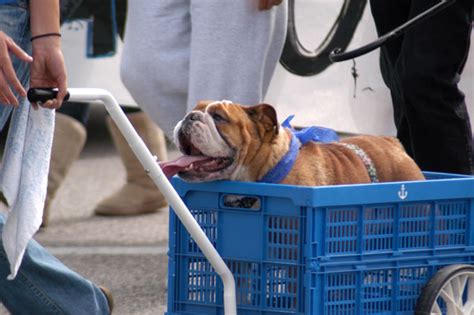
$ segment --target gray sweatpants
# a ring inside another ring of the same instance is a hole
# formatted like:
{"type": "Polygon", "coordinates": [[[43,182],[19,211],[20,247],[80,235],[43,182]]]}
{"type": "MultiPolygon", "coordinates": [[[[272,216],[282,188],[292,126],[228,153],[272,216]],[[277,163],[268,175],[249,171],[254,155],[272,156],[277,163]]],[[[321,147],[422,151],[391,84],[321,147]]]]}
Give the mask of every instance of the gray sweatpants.
{"type": "Polygon", "coordinates": [[[137,103],[164,131],[171,140],[174,125],[201,100],[220,100],[225,99],[248,105],[253,105],[262,102],[281,54],[286,34],[287,12],[286,1],[281,5],[268,11],[257,11],[258,0],[130,0],[129,4],[121,69],[122,80],[137,103]]]}

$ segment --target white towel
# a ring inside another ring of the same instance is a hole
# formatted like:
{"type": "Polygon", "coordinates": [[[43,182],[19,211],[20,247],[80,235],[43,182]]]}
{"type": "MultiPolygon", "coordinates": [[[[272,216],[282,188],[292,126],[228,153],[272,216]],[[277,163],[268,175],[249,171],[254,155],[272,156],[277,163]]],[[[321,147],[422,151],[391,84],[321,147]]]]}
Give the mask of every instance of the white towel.
{"type": "Polygon", "coordinates": [[[55,111],[41,108],[37,110],[33,109],[28,101],[24,100],[19,107],[14,110],[12,116],[2,163],[2,168],[0,176],[0,188],[8,203],[9,210],[2,236],[3,246],[9,260],[11,273],[7,279],[14,279],[18,271],[27,245],[40,226],[46,194],[49,165],[54,127],[55,111]]]}

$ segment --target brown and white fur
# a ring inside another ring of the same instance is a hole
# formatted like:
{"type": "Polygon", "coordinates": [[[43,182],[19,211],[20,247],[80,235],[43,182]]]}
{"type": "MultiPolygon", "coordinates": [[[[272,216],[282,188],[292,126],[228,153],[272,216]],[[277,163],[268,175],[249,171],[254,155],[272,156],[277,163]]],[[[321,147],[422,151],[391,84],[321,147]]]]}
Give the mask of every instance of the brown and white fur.
{"type": "MultiPolygon", "coordinates": [[[[243,106],[226,101],[201,101],[175,128],[175,143],[183,154],[194,156],[204,156],[208,158],[193,164],[180,171],[179,175],[184,179],[190,181],[207,181],[221,179],[244,181],[257,181],[276,165],[288,150],[292,135],[288,129],[282,127],[278,124],[276,110],[268,104],[252,106],[243,106]]],[[[359,156],[352,149],[337,143],[322,143],[310,142],[301,147],[293,168],[281,183],[288,184],[312,186],[363,183],[369,183],[370,179],[366,167],[359,156]]],[[[407,155],[399,141],[392,137],[364,135],[345,138],[340,142],[354,144],[364,151],[370,158],[375,166],[379,182],[421,180],[425,177],[411,157],[407,155]]]]}

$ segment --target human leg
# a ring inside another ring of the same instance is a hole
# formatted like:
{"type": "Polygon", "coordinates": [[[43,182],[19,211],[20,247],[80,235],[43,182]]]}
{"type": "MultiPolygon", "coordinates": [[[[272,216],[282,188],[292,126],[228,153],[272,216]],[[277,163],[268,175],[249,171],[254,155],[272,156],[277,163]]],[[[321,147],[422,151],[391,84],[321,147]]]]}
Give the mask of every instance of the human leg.
{"type": "Polygon", "coordinates": [[[41,227],[45,227],[49,225],[50,209],[53,201],[71,166],[81,153],[86,141],[87,134],[84,125],[75,118],[57,111],[55,118],[55,126],[51,154],[47,191],[43,213],[43,218],[41,227]]]}
{"type": "Polygon", "coordinates": [[[121,74],[123,82],[137,103],[164,132],[168,138],[172,139],[174,126],[185,115],[188,85],[190,32],[189,0],[175,0],[173,1],[129,1],[123,52],[121,66],[121,74]]]}
{"type": "MultiPolygon", "coordinates": [[[[106,122],[111,136],[124,165],[127,175],[125,184],[117,191],[100,202],[93,211],[100,215],[135,215],[154,212],[167,205],[166,201],[144,170],[118,129],[108,116],[106,122]]],[[[45,228],[49,225],[50,209],[53,201],[70,168],[81,152],[85,144],[87,135],[85,126],[87,122],[91,105],[82,103],[67,103],[63,110],[57,111],[49,174],[48,175],[48,185],[41,227],[45,228]]],[[[141,138],[152,153],[157,155],[160,160],[166,160],[166,146],[163,133],[138,107],[122,107],[128,118],[141,138]]]]}
{"type": "MultiPolygon", "coordinates": [[[[109,116],[107,119],[107,125],[117,150],[121,158],[127,174],[125,184],[117,191],[99,203],[95,208],[94,212],[99,215],[117,216],[120,215],[136,215],[155,212],[167,205],[166,200],[148,175],[114,122],[109,116]]],[[[158,127],[144,112],[137,110],[126,114],[132,125],[151,152],[158,157],[159,160],[167,160],[166,146],[163,132],[158,127]]]]}
{"type": "Polygon", "coordinates": [[[286,2],[268,11],[258,11],[257,1],[249,0],[236,1],[230,0],[222,1],[192,1],[190,7],[192,28],[191,45],[189,92],[187,103],[187,111],[192,110],[199,100],[206,99],[217,100],[226,99],[248,105],[253,105],[263,101],[276,66],[280,57],[286,35],[287,11],[286,2]]]}
{"type": "MultiPolygon", "coordinates": [[[[464,94],[458,89],[458,83],[469,49],[472,13],[472,0],[459,0],[447,9],[413,28],[405,34],[402,46],[401,56],[397,65],[397,70],[405,103],[405,109],[409,125],[414,158],[423,170],[472,174],[472,134],[464,94]]],[[[432,5],[432,0],[412,0],[410,16],[414,16],[432,5]]]]}
{"type": "MultiPolygon", "coordinates": [[[[397,61],[400,55],[403,39],[403,35],[391,41],[382,46],[380,50],[380,66],[382,77],[390,91],[393,108],[394,121],[397,132],[397,137],[401,142],[409,155],[413,156],[409,125],[407,119],[405,112],[405,105],[401,91],[400,83],[395,69],[397,61]]],[[[370,3],[372,12],[378,35],[382,36],[406,22],[409,16],[410,8],[409,0],[392,1],[380,0],[371,0],[370,3]]]]}
{"type": "Polygon", "coordinates": [[[265,12],[258,12],[256,1],[199,1],[179,0],[148,3],[129,2],[124,50],[122,60],[122,76],[125,84],[140,105],[165,132],[168,138],[172,138],[174,126],[200,99],[216,99],[225,98],[249,104],[262,101],[275,67],[280,56],[286,33],[286,4],[265,12]],[[153,28],[159,31],[150,33],[148,29],[153,28]],[[191,75],[189,75],[189,60],[191,60],[191,75]]]}
{"type": "MultiPolygon", "coordinates": [[[[49,254],[35,241],[31,241],[26,250],[21,267],[16,278],[11,281],[6,280],[10,272],[10,267],[3,246],[0,245],[0,301],[14,314],[49,314],[60,309],[69,314],[106,314],[110,313],[105,296],[100,289],[67,268],[49,254]]],[[[6,33],[19,45],[26,51],[30,51],[29,31],[27,1],[22,0],[9,5],[0,5],[0,29],[6,33]]],[[[28,65],[14,58],[14,67],[22,84],[26,86],[29,80],[29,70],[28,65]]],[[[2,128],[10,112],[10,107],[1,106],[0,115],[2,128]]],[[[5,219],[0,214],[0,235],[2,235],[5,219]]]]}
{"type": "MultiPolygon", "coordinates": [[[[50,254],[40,245],[32,239],[27,247],[22,264],[17,276],[14,280],[6,280],[10,271],[8,262],[3,247],[0,247],[0,300],[12,314],[50,314],[54,313],[75,314],[110,314],[107,298],[100,288],[71,270],[50,254]]],[[[0,236],[4,223],[4,217],[0,215],[0,236]]]]}
{"type": "Polygon", "coordinates": [[[74,102],[65,102],[61,107],[61,108],[56,111],[56,113],[60,113],[64,115],[68,116],[74,119],[80,123],[84,126],[86,126],[89,119],[90,111],[90,106],[92,106],[88,103],[74,102]]]}
{"type": "MultiPolygon", "coordinates": [[[[378,35],[382,36],[393,30],[407,21],[410,11],[410,0],[386,1],[388,0],[370,0],[370,6],[372,14],[378,35]]],[[[400,37],[388,42],[381,47],[383,53],[387,55],[386,59],[391,65],[393,67],[400,53],[403,39],[403,34],[400,37]]],[[[390,82],[386,82],[388,86],[390,82]]]]}

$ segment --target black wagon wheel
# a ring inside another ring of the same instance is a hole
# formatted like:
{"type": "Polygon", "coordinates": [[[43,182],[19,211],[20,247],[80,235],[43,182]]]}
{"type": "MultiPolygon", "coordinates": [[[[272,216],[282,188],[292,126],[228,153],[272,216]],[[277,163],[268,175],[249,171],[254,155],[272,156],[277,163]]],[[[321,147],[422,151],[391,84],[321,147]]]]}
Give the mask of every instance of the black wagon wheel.
{"type": "Polygon", "coordinates": [[[339,47],[344,51],[347,47],[352,39],[357,26],[359,23],[366,7],[367,0],[344,0],[338,15],[330,30],[324,39],[315,51],[305,48],[299,40],[295,18],[295,8],[297,1],[293,0],[289,0],[288,23],[288,30],[285,44],[280,63],[290,72],[302,76],[310,76],[323,72],[330,64],[329,55],[334,48],[339,47]]]}
{"type": "Polygon", "coordinates": [[[441,314],[452,315],[465,315],[474,314],[474,266],[468,265],[451,265],[438,271],[424,287],[417,302],[415,309],[415,315],[441,314]]]}

